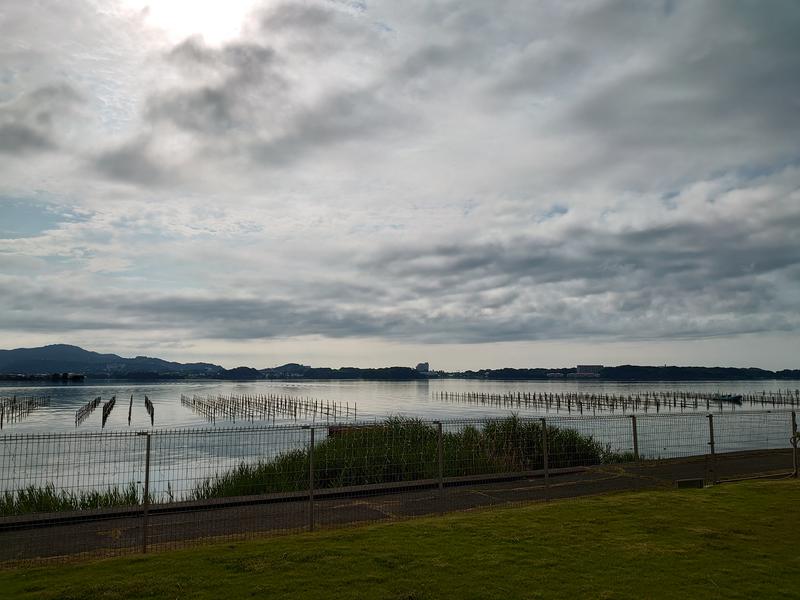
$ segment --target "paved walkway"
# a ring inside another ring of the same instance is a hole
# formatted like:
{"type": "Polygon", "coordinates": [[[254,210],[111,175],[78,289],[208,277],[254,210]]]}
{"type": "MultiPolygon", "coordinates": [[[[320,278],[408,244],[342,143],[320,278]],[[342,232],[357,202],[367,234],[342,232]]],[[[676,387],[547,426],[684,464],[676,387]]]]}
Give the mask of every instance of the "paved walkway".
{"type": "MultiPolygon", "coordinates": [[[[396,519],[505,504],[558,499],[621,491],[673,487],[676,480],[695,478],[720,481],[759,476],[775,476],[792,471],[792,454],[790,450],[773,450],[718,455],[714,464],[707,456],[619,465],[594,466],[577,472],[550,475],[547,482],[540,476],[481,483],[449,483],[442,492],[435,486],[421,489],[377,490],[318,497],[314,503],[314,526],[318,528],[396,519]]],[[[178,512],[161,512],[148,516],[147,541],[151,549],[183,547],[207,538],[236,539],[280,532],[308,530],[311,520],[309,499],[296,497],[259,504],[215,507],[197,506],[178,512]]],[[[121,554],[141,551],[144,531],[142,517],[128,514],[101,518],[87,516],[66,524],[18,523],[10,530],[10,520],[0,519],[0,561],[36,558],[54,558],[82,553],[101,554],[121,554]]]]}

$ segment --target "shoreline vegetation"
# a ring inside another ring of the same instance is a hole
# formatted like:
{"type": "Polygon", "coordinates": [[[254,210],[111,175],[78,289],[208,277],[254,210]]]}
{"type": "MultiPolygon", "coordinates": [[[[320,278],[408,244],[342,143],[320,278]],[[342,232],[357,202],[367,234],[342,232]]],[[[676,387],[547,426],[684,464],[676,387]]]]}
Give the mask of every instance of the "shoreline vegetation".
{"type": "MultiPolygon", "coordinates": [[[[431,479],[438,477],[438,433],[435,427],[420,420],[394,417],[376,425],[331,427],[328,437],[314,446],[315,489],[431,479]]],[[[482,429],[470,425],[456,432],[442,432],[443,477],[475,475],[542,469],[543,464],[541,423],[512,416],[488,421],[482,429]]],[[[174,498],[171,491],[164,497],[151,498],[152,502],[179,500],[205,500],[215,498],[308,490],[309,452],[306,447],[281,453],[274,457],[240,465],[202,480],[181,498],[174,498]]],[[[135,483],[99,491],[58,490],[51,482],[42,486],[30,486],[16,492],[7,491],[0,495],[0,516],[131,506],[143,503],[143,493],[135,483]]],[[[618,452],[594,439],[573,429],[547,426],[548,464],[552,468],[625,462],[633,460],[632,452],[618,452]]]]}
{"type": "Polygon", "coordinates": [[[774,380],[795,381],[800,380],[800,370],[772,371],[754,368],[690,367],[659,367],[624,365],[615,367],[604,367],[596,377],[575,377],[575,368],[545,369],[516,369],[510,368],[457,372],[435,371],[423,374],[406,367],[394,367],[370,369],[347,367],[337,369],[309,367],[302,372],[280,371],[280,367],[273,369],[257,370],[244,367],[214,374],[158,372],[76,373],[38,373],[34,374],[16,373],[0,373],[0,381],[17,382],[80,384],[95,381],[171,381],[192,380],[247,381],[280,380],[395,381],[464,380],[505,381],[596,381],[632,383],[641,382],[765,381],[774,380]]]}
{"type": "Polygon", "coordinates": [[[800,369],[771,370],[756,368],[681,366],[643,366],[639,365],[599,366],[587,378],[575,368],[509,368],[454,371],[428,371],[426,363],[420,363],[425,369],[398,366],[378,368],[343,367],[339,368],[317,367],[295,363],[261,369],[242,366],[230,369],[210,363],[181,363],[143,356],[124,358],[114,354],[101,354],[73,346],[58,344],[39,348],[0,350],[0,381],[60,381],[66,383],[82,383],[84,378],[88,380],[170,380],[195,379],[248,381],[270,379],[287,380],[356,380],[379,381],[423,381],[433,379],[522,380],[591,380],[626,382],[679,381],[792,380],[800,380],[800,369]]]}

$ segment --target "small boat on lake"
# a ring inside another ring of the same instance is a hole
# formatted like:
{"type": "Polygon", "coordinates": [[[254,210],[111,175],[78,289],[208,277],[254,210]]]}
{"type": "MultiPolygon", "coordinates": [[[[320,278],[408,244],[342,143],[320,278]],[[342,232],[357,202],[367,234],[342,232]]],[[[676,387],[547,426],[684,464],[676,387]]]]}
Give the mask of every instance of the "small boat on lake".
{"type": "Polygon", "coordinates": [[[738,394],[719,394],[719,393],[712,396],[712,400],[731,403],[741,405],[742,403],[743,396],[738,394]]]}

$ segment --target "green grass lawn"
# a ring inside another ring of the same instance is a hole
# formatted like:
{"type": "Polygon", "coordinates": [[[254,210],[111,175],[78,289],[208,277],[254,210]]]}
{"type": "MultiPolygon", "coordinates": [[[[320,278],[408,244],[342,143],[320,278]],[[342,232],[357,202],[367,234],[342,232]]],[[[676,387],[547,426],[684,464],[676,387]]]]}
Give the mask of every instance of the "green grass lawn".
{"type": "Polygon", "coordinates": [[[731,484],[703,490],[659,491],[611,495],[510,508],[498,508],[395,523],[202,546],[194,549],[62,565],[0,570],[0,595],[4,598],[369,598],[411,599],[442,598],[800,598],[800,482],[786,480],[731,484]]]}

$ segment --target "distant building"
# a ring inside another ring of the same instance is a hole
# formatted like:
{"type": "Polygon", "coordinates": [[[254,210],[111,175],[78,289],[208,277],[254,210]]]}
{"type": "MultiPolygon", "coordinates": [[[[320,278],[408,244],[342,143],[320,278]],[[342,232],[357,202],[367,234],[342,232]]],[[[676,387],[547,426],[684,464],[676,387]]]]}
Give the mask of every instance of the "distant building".
{"type": "Polygon", "coordinates": [[[549,378],[563,378],[564,374],[560,372],[549,372],[545,375],[549,378]]]}
{"type": "Polygon", "coordinates": [[[49,376],[51,380],[56,381],[85,381],[85,375],[76,373],[67,372],[65,373],[54,373],[49,376]]]}
{"type": "Polygon", "coordinates": [[[603,365],[577,365],[576,370],[575,377],[600,377],[601,372],[603,368],[603,365]]]}
{"type": "Polygon", "coordinates": [[[423,374],[428,374],[429,372],[429,363],[427,362],[423,362],[416,365],[416,371],[423,374]]]}

